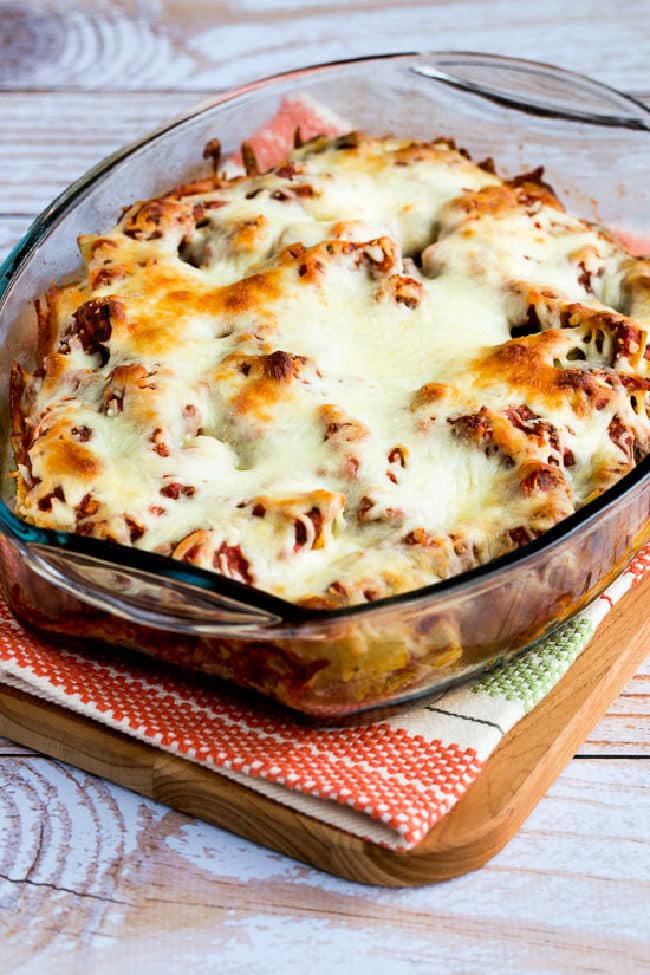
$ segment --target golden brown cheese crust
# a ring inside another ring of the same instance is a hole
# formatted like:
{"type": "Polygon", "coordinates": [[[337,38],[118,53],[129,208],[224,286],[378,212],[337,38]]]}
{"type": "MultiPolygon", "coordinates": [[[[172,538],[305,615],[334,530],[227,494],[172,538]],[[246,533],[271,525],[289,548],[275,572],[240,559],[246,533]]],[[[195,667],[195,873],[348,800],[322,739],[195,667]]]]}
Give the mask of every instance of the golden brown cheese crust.
{"type": "Polygon", "coordinates": [[[17,511],[27,521],[161,552],[308,605],[338,607],[414,589],[461,572],[535,538],[619,479],[650,451],[647,397],[649,386],[650,261],[635,258],[607,232],[567,214],[540,170],[501,181],[489,160],[477,166],[449,140],[420,143],[351,133],[337,139],[318,138],[295,150],[281,166],[259,175],[250,152],[244,154],[247,176],[207,178],[127,208],[117,226],[105,234],[79,238],[85,273],[75,285],[55,286],[36,304],[39,326],[38,361],[31,373],[15,365],[10,396],[17,475],[17,511]]]}

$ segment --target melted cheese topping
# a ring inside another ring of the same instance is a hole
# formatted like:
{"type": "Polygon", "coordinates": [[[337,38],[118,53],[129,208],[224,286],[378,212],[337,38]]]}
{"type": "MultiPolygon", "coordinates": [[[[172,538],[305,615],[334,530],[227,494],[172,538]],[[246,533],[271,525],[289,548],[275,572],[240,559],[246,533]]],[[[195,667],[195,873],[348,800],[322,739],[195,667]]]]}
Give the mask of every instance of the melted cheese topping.
{"type": "Polygon", "coordinates": [[[18,477],[17,511],[30,522],[160,551],[298,602],[335,607],[415,589],[486,561],[537,536],[608,487],[648,452],[646,324],[650,319],[650,270],[603,230],[568,215],[538,171],[505,182],[445,141],[422,144],[352,135],[312,140],[267,174],[193,183],[127,210],[117,227],[104,235],[79,239],[86,272],[78,284],[51,290],[39,306],[40,362],[31,376],[16,366],[11,390],[18,477]]]}

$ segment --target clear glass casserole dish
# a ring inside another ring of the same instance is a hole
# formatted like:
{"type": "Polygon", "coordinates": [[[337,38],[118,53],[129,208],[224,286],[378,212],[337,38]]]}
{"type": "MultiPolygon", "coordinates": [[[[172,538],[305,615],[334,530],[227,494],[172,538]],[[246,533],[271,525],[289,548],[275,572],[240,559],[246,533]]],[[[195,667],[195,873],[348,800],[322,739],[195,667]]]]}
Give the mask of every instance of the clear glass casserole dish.
{"type": "MultiPolygon", "coordinates": [[[[0,577],[11,609],[22,621],[56,635],[114,643],[257,690],[309,715],[336,720],[363,710],[399,703],[463,680],[530,645],[598,595],[650,535],[650,457],[598,499],[538,539],[493,562],[440,583],[370,604],[335,610],[310,610],[215,574],[140,550],[28,525],[13,514],[10,472],[13,466],[7,404],[2,405],[2,499],[0,503],[0,577]]],[[[149,197],[202,172],[201,147],[217,135],[227,155],[275,113],[283,96],[304,93],[365,131],[421,138],[450,135],[476,158],[493,155],[501,172],[512,174],[544,164],[547,178],[574,213],[641,237],[650,225],[650,200],[646,191],[645,154],[650,146],[650,112],[629,97],[583,77],[532,62],[474,54],[390,55],[305,69],[239,88],[106,160],[70,188],[40,216],[0,269],[0,366],[5,390],[13,359],[28,360],[37,335],[33,297],[78,266],[77,234],[98,232],[113,224],[124,203],[149,197]]]]}

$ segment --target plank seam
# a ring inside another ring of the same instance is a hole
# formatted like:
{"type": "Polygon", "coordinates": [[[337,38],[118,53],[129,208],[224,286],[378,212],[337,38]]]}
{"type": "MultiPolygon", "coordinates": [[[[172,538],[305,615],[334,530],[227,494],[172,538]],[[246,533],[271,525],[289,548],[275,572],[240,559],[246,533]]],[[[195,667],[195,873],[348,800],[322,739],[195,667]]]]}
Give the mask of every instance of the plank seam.
{"type": "Polygon", "coordinates": [[[639,761],[646,761],[650,760],[650,754],[625,754],[621,753],[617,754],[591,754],[575,753],[572,759],[581,761],[588,760],[594,760],[599,761],[604,760],[623,761],[630,760],[639,761]]]}

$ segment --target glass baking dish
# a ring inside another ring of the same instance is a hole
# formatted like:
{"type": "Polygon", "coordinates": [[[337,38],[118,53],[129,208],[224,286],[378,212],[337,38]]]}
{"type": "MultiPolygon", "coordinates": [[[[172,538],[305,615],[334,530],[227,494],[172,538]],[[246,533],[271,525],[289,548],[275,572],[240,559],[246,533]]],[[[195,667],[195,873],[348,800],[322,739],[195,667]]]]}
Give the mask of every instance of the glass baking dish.
{"type": "MultiPolygon", "coordinates": [[[[650,535],[650,458],[599,498],[535,541],[498,560],[444,582],[370,604],[337,610],[309,610],[223,577],[163,557],[116,544],[32,527],[13,515],[10,472],[13,465],[6,404],[2,404],[2,499],[0,503],[0,577],[11,609],[22,621],[53,634],[116,644],[262,692],[305,714],[331,720],[443,690],[522,650],[576,612],[604,588],[650,535]]],[[[388,55],[304,69],[252,84],[223,95],[99,164],[45,210],[0,269],[0,369],[5,390],[13,359],[28,361],[36,340],[34,296],[79,266],[76,237],[112,226],[124,204],[149,197],[205,171],[201,147],[217,135],[227,155],[275,114],[283,96],[305,94],[349,121],[350,127],[425,139],[438,135],[451,136],[476,159],[494,156],[499,172],[511,174],[545,164],[546,176],[570,208],[582,216],[640,237],[650,229],[650,201],[647,191],[650,112],[635,100],[587,78],[538,63],[477,54],[436,53],[388,55]]]]}

